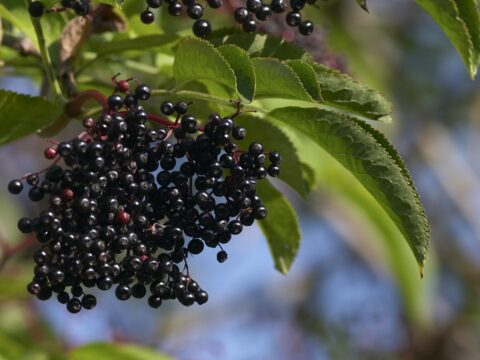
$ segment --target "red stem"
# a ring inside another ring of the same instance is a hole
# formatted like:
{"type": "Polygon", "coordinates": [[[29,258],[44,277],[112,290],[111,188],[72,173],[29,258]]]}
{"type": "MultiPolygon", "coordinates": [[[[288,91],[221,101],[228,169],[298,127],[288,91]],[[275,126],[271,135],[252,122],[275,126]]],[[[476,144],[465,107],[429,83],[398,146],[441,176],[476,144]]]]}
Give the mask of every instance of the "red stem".
{"type": "Polygon", "coordinates": [[[66,104],[65,109],[65,114],[70,117],[75,117],[79,116],[82,112],[82,105],[89,100],[94,100],[98,102],[103,108],[108,108],[107,99],[103,94],[96,90],[87,90],[82,92],[73,98],[66,104]]]}
{"type": "Polygon", "coordinates": [[[2,249],[2,256],[0,260],[0,271],[9,259],[14,256],[35,245],[36,241],[35,236],[32,234],[27,236],[19,243],[13,245],[7,244],[2,241],[0,245],[2,249]]]}

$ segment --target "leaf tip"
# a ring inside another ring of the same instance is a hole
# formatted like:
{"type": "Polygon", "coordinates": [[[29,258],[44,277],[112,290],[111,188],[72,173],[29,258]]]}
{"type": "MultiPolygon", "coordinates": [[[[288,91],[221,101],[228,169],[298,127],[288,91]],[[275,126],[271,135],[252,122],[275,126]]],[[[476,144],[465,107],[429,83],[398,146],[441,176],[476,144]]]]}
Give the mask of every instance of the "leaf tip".
{"type": "Polygon", "coordinates": [[[424,265],[423,263],[419,265],[419,269],[420,277],[422,280],[424,276],[424,265]]]}

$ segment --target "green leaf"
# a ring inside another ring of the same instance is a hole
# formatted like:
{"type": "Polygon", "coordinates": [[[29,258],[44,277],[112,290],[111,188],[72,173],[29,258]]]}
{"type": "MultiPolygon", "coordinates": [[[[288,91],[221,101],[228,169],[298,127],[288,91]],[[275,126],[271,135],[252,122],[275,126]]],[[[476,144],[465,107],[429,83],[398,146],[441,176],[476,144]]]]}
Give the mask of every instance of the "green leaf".
{"type": "Polygon", "coordinates": [[[263,58],[254,58],[252,61],[255,69],[256,83],[256,93],[255,98],[281,98],[308,101],[314,101],[307,92],[303,86],[300,79],[291,68],[277,59],[263,58]]]}
{"type": "Polygon", "coordinates": [[[169,45],[178,41],[180,37],[173,34],[158,34],[152,35],[139,36],[135,38],[131,39],[118,39],[114,41],[103,42],[92,46],[92,50],[96,52],[100,55],[108,55],[125,51],[136,50],[140,50],[144,51],[147,49],[169,45]]]}
{"type": "Polygon", "coordinates": [[[351,116],[373,120],[378,120],[390,122],[392,109],[391,104],[382,96],[375,91],[357,82],[348,76],[334,69],[319,64],[311,63],[317,75],[318,82],[321,89],[321,95],[324,103],[338,109],[349,113],[351,116]]]}
{"type": "Polygon", "coordinates": [[[62,107],[39,97],[33,97],[16,93],[10,91],[0,90],[0,112],[2,116],[0,120],[0,144],[3,144],[34,132],[54,122],[62,112],[62,107]]]}
{"type": "Polygon", "coordinates": [[[382,206],[396,225],[405,238],[413,252],[422,272],[426,257],[430,237],[428,224],[423,207],[412,181],[398,155],[394,149],[383,136],[366,125],[345,116],[323,110],[315,109],[284,108],[275,110],[268,115],[272,120],[282,122],[290,127],[292,131],[300,132],[318,144],[354,175],[382,206]]]}
{"type": "Polygon", "coordinates": [[[183,87],[186,84],[193,81],[203,80],[214,81],[222,84],[235,91],[237,88],[235,73],[222,55],[208,42],[204,40],[191,38],[188,38],[181,42],[177,50],[173,67],[174,77],[179,87],[183,87]]]}
{"type": "Polygon", "coordinates": [[[322,101],[320,88],[315,71],[310,64],[302,60],[297,59],[293,60],[288,60],[284,62],[293,69],[297,75],[301,80],[304,87],[309,94],[312,98],[318,101],[322,101]]]}
{"type": "Polygon", "coordinates": [[[21,2],[17,2],[13,4],[7,3],[3,5],[3,0],[0,4],[0,17],[4,19],[20,31],[22,32],[36,44],[35,39],[35,33],[28,14],[25,10],[25,5],[21,2]]]}
{"type": "Polygon", "coordinates": [[[294,210],[289,201],[267,181],[260,181],[257,186],[257,191],[265,206],[268,210],[268,214],[266,218],[258,222],[267,240],[275,264],[275,268],[283,274],[287,274],[297,254],[300,244],[301,236],[296,215],[294,210]]]}
{"type": "Polygon", "coordinates": [[[122,7],[125,2],[125,0],[93,0],[91,1],[95,4],[105,4],[120,7],[122,7]]]}
{"type": "Polygon", "coordinates": [[[169,356],[157,352],[151,349],[137,345],[117,343],[112,344],[104,343],[93,343],[73,349],[68,358],[70,360],[89,360],[93,359],[112,360],[167,360],[174,359],[169,356]]]}
{"type": "Polygon", "coordinates": [[[477,2],[476,0],[415,0],[436,22],[455,47],[462,58],[472,78],[476,75],[478,66],[480,65],[480,19],[477,2]]]}
{"type": "Polygon", "coordinates": [[[283,131],[279,127],[263,118],[241,115],[236,118],[236,123],[247,129],[247,135],[242,143],[247,147],[252,142],[257,141],[263,144],[266,151],[278,151],[282,157],[282,167],[280,179],[284,181],[300,194],[301,196],[306,197],[309,191],[308,183],[304,181],[303,177],[298,175],[302,173],[300,161],[295,148],[292,143],[283,131]]]}
{"type": "Polygon", "coordinates": [[[234,72],[236,77],[238,93],[246,100],[250,102],[253,100],[255,89],[255,75],[253,65],[247,53],[242,49],[234,45],[223,45],[217,48],[221,55],[227,60],[234,72]]]}
{"type": "Polygon", "coordinates": [[[298,59],[311,60],[311,55],[300,47],[279,37],[269,35],[254,33],[250,34],[231,28],[215,30],[210,36],[208,40],[216,46],[224,44],[233,44],[245,50],[250,57],[265,57],[276,58],[280,60],[293,59],[298,59]]]}

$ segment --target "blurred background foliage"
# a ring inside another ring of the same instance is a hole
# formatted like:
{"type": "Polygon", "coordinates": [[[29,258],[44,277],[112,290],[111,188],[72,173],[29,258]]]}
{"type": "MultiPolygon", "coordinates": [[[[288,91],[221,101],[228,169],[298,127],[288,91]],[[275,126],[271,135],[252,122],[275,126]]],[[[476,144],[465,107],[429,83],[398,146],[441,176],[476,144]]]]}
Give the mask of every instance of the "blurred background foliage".
{"type": "MultiPolygon", "coordinates": [[[[394,123],[381,125],[404,157],[422,196],[432,228],[432,244],[424,279],[419,278],[415,261],[397,229],[375,201],[358,183],[327,156],[321,158],[323,185],[306,202],[292,193],[291,198],[299,213],[303,237],[299,255],[289,275],[285,278],[274,270],[266,244],[258,227],[250,229],[231,245],[229,261],[220,266],[212,257],[194,258],[190,265],[212,298],[205,306],[188,308],[173,303],[154,311],[141,301],[117,302],[112,294],[102,293],[96,311],[71,315],[55,300],[44,303],[31,299],[24,290],[31,272],[30,248],[4,262],[0,275],[0,359],[147,359],[162,359],[160,352],[177,359],[207,360],[214,359],[477,359],[480,352],[480,219],[480,121],[480,94],[478,81],[471,82],[460,58],[434,22],[415,3],[399,0],[369,0],[370,14],[360,11],[354,1],[330,1],[308,12],[318,25],[313,36],[305,40],[275,21],[263,29],[298,43],[311,51],[317,61],[336,67],[383,93],[395,104],[394,123]],[[140,350],[124,342],[145,345],[159,351],[140,350]]],[[[158,54],[145,53],[133,61],[106,52],[101,58],[89,58],[88,49],[83,53],[77,75],[82,79],[82,86],[101,86],[106,64],[117,63],[108,71],[132,74],[153,84],[162,82],[158,69],[173,62],[168,46],[158,54]]],[[[0,148],[1,165],[0,184],[4,189],[10,179],[43,165],[38,156],[46,141],[40,137],[30,136],[0,148]]],[[[37,95],[43,89],[28,57],[19,57],[4,46],[0,46],[0,87],[37,95]]],[[[32,214],[37,210],[25,199],[15,200],[9,195],[0,195],[0,233],[4,258],[22,239],[16,228],[16,219],[22,214],[32,214]]],[[[132,14],[129,29],[137,34],[183,32],[188,33],[190,24],[165,16],[160,19],[159,28],[146,27],[137,20],[142,2],[127,1],[125,14],[132,14]]],[[[127,37],[125,32],[94,38],[88,46],[102,47],[127,37]]],[[[73,124],[56,136],[60,138],[76,133],[73,124]]],[[[226,25],[231,21],[224,16],[217,16],[215,27],[226,25]]],[[[51,31],[60,31],[53,21],[51,31]]]]}

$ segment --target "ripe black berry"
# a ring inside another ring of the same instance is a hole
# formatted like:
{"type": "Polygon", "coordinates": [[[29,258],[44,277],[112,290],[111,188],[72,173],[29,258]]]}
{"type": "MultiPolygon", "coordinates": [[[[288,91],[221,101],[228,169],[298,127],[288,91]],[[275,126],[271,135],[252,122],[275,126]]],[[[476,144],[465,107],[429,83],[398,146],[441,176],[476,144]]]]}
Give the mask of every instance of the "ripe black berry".
{"type": "Polygon", "coordinates": [[[207,0],[208,5],[213,9],[216,9],[221,7],[223,3],[222,0],[207,0]]]}
{"type": "Polygon", "coordinates": [[[8,187],[8,191],[12,194],[19,194],[23,189],[23,185],[21,181],[19,180],[13,180],[9,182],[8,187]]]}
{"type": "Polygon", "coordinates": [[[288,4],[287,0],[272,0],[271,7],[272,11],[276,13],[282,13],[288,8],[288,4]]]}
{"type": "Polygon", "coordinates": [[[179,114],[185,114],[188,110],[188,104],[186,102],[180,101],[182,102],[177,102],[174,106],[175,111],[179,114]]]}
{"type": "Polygon", "coordinates": [[[135,90],[135,97],[140,100],[146,100],[150,98],[151,92],[150,88],[148,86],[141,84],[142,85],[138,85],[135,90]]]}
{"type": "Polygon", "coordinates": [[[289,12],[286,17],[286,21],[289,26],[294,27],[298,26],[301,22],[302,18],[301,19],[301,14],[298,12],[289,12]]]}
{"type": "Polygon", "coordinates": [[[159,8],[162,4],[162,0],[147,0],[147,5],[152,8],[159,8]]]}
{"type": "Polygon", "coordinates": [[[81,311],[82,305],[82,304],[79,299],[75,298],[73,298],[67,302],[67,310],[72,313],[77,313],[81,311]]]}
{"type": "Polygon", "coordinates": [[[310,21],[304,21],[299,24],[299,32],[303,35],[307,36],[311,34],[313,32],[314,28],[314,26],[312,22],[310,21]]]}
{"type": "Polygon", "coordinates": [[[305,0],[290,0],[290,7],[291,7],[293,11],[299,11],[303,9],[305,5],[305,0]]]}
{"type": "Polygon", "coordinates": [[[179,16],[181,13],[183,9],[183,5],[176,1],[172,1],[174,2],[169,3],[168,7],[168,11],[170,15],[175,16],[179,16]]]}
{"type": "Polygon", "coordinates": [[[272,13],[272,12],[271,8],[267,5],[263,5],[258,9],[256,10],[255,14],[258,20],[265,21],[272,13]]]}
{"type": "Polygon", "coordinates": [[[175,111],[175,106],[172,102],[168,101],[165,101],[161,104],[160,109],[160,110],[163,114],[168,115],[172,115],[175,111]]]}
{"type": "Polygon", "coordinates": [[[155,19],[155,17],[154,13],[148,10],[144,10],[140,15],[141,22],[148,25],[149,24],[153,23],[155,19]]]}
{"type": "Polygon", "coordinates": [[[123,105],[123,98],[119,95],[114,95],[116,94],[112,95],[108,98],[108,105],[111,110],[119,110],[123,105]]]}
{"type": "Polygon", "coordinates": [[[224,251],[222,250],[217,253],[217,261],[220,263],[222,263],[226,261],[228,257],[228,254],[224,251]]]}
{"type": "Polygon", "coordinates": [[[41,17],[44,13],[44,6],[42,2],[38,1],[34,1],[29,4],[28,11],[31,17],[41,17]]]}
{"type": "Polygon", "coordinates": [[[32,222],[29,218],[25,218],[25,217],[19,220],[17,224],[18,229],[23,233],[28,233],[32,232],[32,222]]]}
{"type": "Polygon", "coordinates": [[[197,19],[193,25],[193,32],[196,36],[201,37],[205,37],[210,34],[212,30],[210,24],[207,20],[201,19],[198,20],[197,19]]]}
{"type": "Polygon", "coordinates": [[[248,10],[244,7],[241,7],[236,9],[234,15],[235,21],[239,22],[237,23],[242,23],[246,21],[248,18],[250,14],[248,10]]]}
{"type": "Polygon", "coordinates": [[[244,31],[248,33],[255,32],[257,28],[257,24],[256,23],[253,19],[249,18],[246,18],[248,19],[244,21],[242,27],[244,31]]]}
{"type": "Polygon", "coordinates": [[[259,9],[263,4],[261,0],[247,0],[246,3],[246,7],[249,11],[254,12],[259,9]]]}
{"type": "Polygon", "coordinates": [[[189,6],[188,7],[187,12],[189,17],[193,19],[200,19],[203,15],[204,8],[199,4],[195,3],[189,6]]]}

